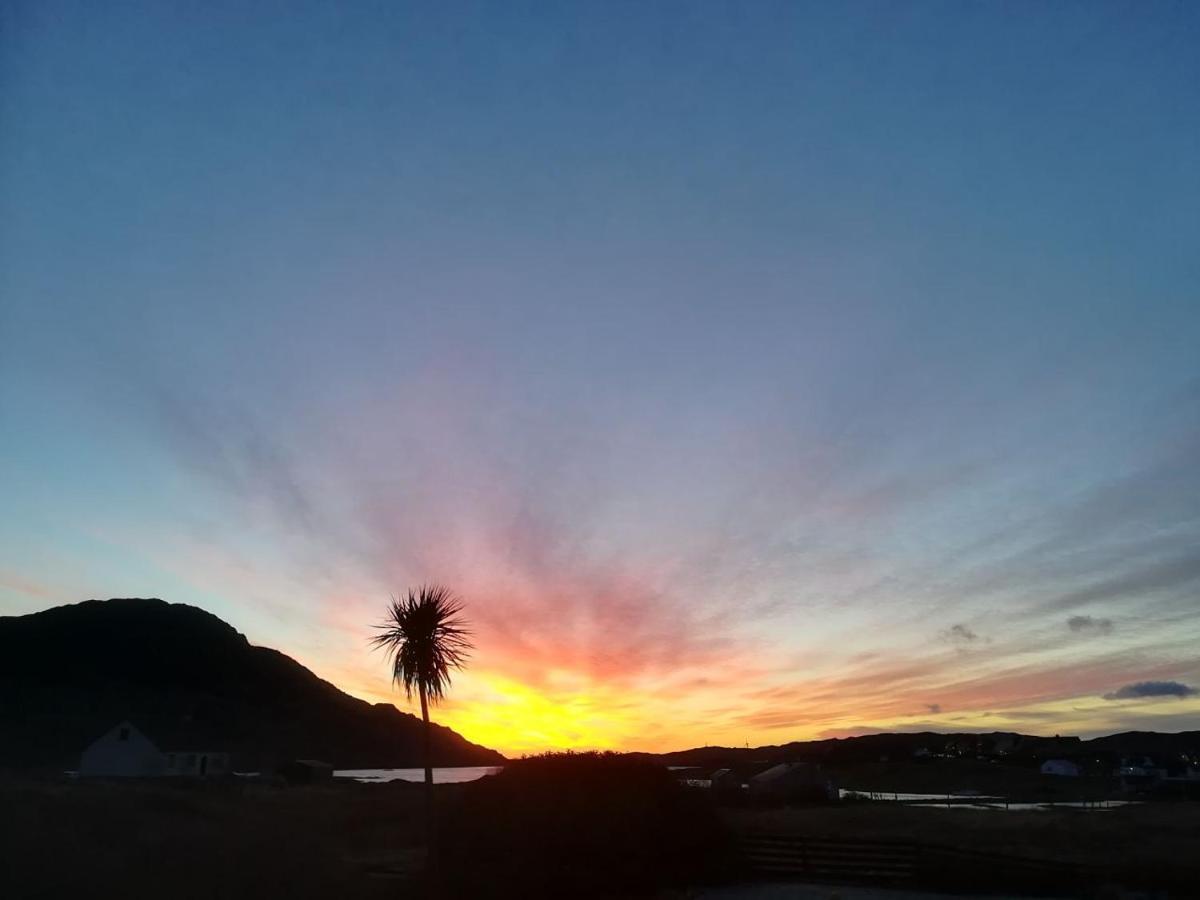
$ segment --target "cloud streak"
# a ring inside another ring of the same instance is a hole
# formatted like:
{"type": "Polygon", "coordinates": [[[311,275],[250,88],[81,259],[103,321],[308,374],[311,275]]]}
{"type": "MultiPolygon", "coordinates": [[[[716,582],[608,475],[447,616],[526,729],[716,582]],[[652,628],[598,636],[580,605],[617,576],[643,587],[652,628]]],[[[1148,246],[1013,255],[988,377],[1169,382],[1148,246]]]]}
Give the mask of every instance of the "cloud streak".
{"type": "Polygon", "coordinates": [[[1101,635],[1107,635],[1112,633],[1114,626],[1111,619],[1080,615],[1070,617],[1067,621],[1067,626],[1071,632],[1101,635]]]}
{"type": "Polygon", "coordinates": [[[960,623],[952,626],[941,633],[942,639],[949,642],[963,644],[971,644],[980,640],[979,635],[965,625],[960,623]]]}
{"type": "MultiPolygon", "coordinates": [[[[969,718],[983,708],[1021,708],[1089,692],[1148,670],[1137,655],[1064,663],[1049,656],[1054,639],[1026,640],[988,628],[987,636],[951,615],[974,612],[970,606],[938,608],[938,597],[974,585],[986,596],[1015,571],[1056,580],[1073,572],[1077,560],[1026,570],[1013,558],[983,563],[966,556],[965,580],[941,579],[915,589],[922,572],[955,566],[952,550],[917,565],[891,564],[859,534],[882,534],[965,488],[961,475],[922,481],[918,486],[862,490],[854,465],[836,462],[773,493],[760,483],[760,469],[722,485],[718,517],[705,505],[684,504],[686,516],[663,511],[680,486],[662,482],[669,465],[622,485],[631,464],[625,454],[652,439],[615,430],[598,437],[607,424],[581,418],[554,441],[540,437],[550,427],[513,401],[501,385],[485,388],[472,377],[433,372],[390,399],[389,415],[367,419],[352,441],[306,440],[299,425],[281,431],[226,402],[179,397],[150,403],[151,419],[188,470],[221,486],[226,496],[270,520],[303,566],[324,573],[355,573],[353,600],[340,593],[328,616],[350,639],[374,614],[373,602],[408,583],[436,578],[451,582],[469,601],[478,641],[480,675],[531,709],[587,710],[587,722],[549,733],[576,735],[608,733],[687,743],[679,729],[783,737],[854,728],[853,722],[910,723],[913,696],[939,696],[922,707],[932,716],[949,707],[969,718]],[[896,608],[895,628],[909,643],[888,642],[885,628],[863,630],[857,622],[865,609],[881,619],[894,612],[874,605],[891,592],[925,601],[896,608]],[[933,613],[953,623],[936,634],[953,652],[954,660],[928,656],[929,634],[915,631],[933,613]],[[676,730],[635,720],[660,704],[676,710],[676,730]],[[524,415],[530,433],[513,433],[510,422],[524,415]],[[818,665],[841,666],[832,676],[814,673],[818,665]],[[790,510],[795,502],[808,504],[802,517],[790,510]],[[612,478],[600,477],[604,464],[617,469],[612,478]],[[804,615],[825,608],[835,616],[804,615]]],[[[503,727],[482,705],[504,702],[496,691],[480,689],[445,714],[469,727],[503,727]]],[[[1186,582],[1190,571],[1181,559],[1176,568],[1127,570],[1107,591],[1186,582]]],[[[1071,635],[1112,636],[1112,618],[1079,614],[1064,620],[1071,635]]],[[[1073,606],[1107,597],[1096,585],[1073,606]]]]}

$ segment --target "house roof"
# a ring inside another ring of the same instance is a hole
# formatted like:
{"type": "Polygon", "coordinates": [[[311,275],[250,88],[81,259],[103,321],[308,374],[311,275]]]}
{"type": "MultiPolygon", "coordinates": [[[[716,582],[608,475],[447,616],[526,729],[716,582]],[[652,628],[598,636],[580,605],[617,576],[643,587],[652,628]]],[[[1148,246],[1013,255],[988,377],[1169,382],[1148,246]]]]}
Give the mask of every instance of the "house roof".
{"type": "Polygon", "coordinates": [[[817,766],[802,762],[782,763],[771,767],[751,777],[751,781],[762,783],[786,777],[802,776],[815,778],[819,776],[821,770],[817,766]]]}
{"type": "Polygon", "coordinates": [[[150,741],[161,753],[186,753],[201,752],[214,753],[227,751],[216,749],[210,733],[199,728],[191,721],[191,717],[172,717],[174,718],[147,722],[140,719],[126,719],[116,723],[104,733],[107,734],[120,725],[130,725],[150,741]]]}

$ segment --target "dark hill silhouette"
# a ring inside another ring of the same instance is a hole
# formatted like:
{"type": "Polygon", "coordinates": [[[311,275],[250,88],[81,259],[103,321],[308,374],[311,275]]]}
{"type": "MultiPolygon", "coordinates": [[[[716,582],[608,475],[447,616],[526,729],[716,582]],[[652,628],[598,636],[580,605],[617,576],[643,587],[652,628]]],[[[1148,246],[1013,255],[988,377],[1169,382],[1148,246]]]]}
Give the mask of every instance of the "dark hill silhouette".
{"type": "MultiPolygon", "coordinates": [[[[224,749],[234,753],[234,768],[266,770],[289,758],[323,758],[339,768],[420,766],[421,720],[388,704],[373,704],[351,697],[279,651],[256,646],[222,620],[198,608],[149,598],[83,602],[23,616],[0,619],[0,768],[73,768],[83,747],[123,718],[132,720],[159,741],[179,745],[162,749],[224,749]]],[[[432,737],[433,765],[494,765],[503,761],[501,754],[469,742],[451,729],[435,725],[432,737]]]]}
{"type": "Polygon", "coordinates": [[[1134,753],[1157,754],[1194,753],[1200,749],[1200,731],[1192,731],[1173,733],[1130,731],[1099,737],[1086,742],[1086,747],[1114,753],[1134,753]]]}
{"type": "Polygon", "coordinates": [[[671,765],[717,765],[732,761],[765,761],[774,762],[798,760],[838,763],[877,761],[883,757],[898,759],[910,758],[921,748],[933,753],[953,752],[956,747],[976,747],[981,740],[987,745],[994,745],[1000,738],[1008,738],[1013,742],[1025,746],[1048,739],[1008,733],[973,734],[925,732],[883,733],[745,748],[732,748],[709,746],[663,754],[664,761],[671,765]]]}
{"type": "Polygon", "coordinates": [[[1067,757],[1118,756],[1124,753],[1173,754],[1200,752],[1200,731],[1173,733],[1129,732],[1083,740],[1074,736],[1039,736],[1008,732],[970,733],[925,732],[883,733],[746,748],[710,746],[652,755],[667,765],[712,766],[748,762],[777,762],[798,760],[829,763],[875,762],[885,757],[894,761],[912,758],[922,748],[932,754],[961,755],[990,755],[999,751],[1016,761],[1033,761],[1055,756],[1067,757]]]}

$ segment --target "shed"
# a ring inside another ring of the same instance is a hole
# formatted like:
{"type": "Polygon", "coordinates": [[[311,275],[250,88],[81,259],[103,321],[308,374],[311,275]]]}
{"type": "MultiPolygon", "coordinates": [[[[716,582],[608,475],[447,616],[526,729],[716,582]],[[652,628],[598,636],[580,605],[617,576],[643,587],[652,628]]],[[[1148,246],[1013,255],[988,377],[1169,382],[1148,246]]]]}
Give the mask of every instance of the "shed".
{"type": "Polygon", "coordinates": [[[289,762],[279,766],[277,771],[289,784],[309,784],[331,781],[333,776],[333,768],[331,764],[319,760],[302,759],[289,762]]]}
{"type": "Polygon", "coordinates": [[[818,765],[800,762],[775,765],[751,777],[747,782],[751,797],[773,798],[787,800],[826,800],[839,798],[836,786],[818,765]]]}

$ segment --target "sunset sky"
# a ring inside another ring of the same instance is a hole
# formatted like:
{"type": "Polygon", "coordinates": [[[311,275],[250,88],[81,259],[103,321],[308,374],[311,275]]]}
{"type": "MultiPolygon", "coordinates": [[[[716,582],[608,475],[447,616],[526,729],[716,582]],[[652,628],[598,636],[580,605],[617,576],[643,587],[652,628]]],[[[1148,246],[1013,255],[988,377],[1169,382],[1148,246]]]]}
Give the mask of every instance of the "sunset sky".
{"type": "Polygon", "coordinates": [[[1015,730],[1044,734],[1200,729],[1200,3],[1014,3],[176,4],[12,2],[0,17],[0,615],[93,598],[149,595],[202,607],[359,697],[403,703],[367,640],[392,593],[435,579],[463,596],[478,650],[435,718],[506,754],[575,746],[666,751],[704,744],[751,745],[882,730],[1015,730]]]}

